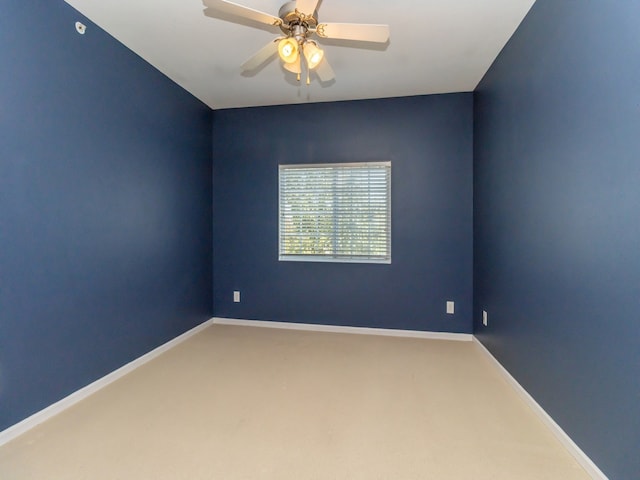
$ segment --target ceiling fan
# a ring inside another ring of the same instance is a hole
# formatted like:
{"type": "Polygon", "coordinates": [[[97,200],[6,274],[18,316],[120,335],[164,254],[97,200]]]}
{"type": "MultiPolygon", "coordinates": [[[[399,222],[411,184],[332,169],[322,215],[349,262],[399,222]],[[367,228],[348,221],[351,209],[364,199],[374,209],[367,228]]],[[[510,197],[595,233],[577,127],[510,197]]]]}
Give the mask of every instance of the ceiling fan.
{"type": "Polygon", "coordinates": [[[281,7],[277,16],[224,0],[202,0],[205,7],[204,14],[211,17],[215,11],[271,26],[275,29],[279,28],[283,34],[271,41],[240,66],[245,72],[254,70],[278,54],[286,70],[296,74],[299,82],[304,66],[306,66],[307,84],[310,83],[309,71],[314,70],[322,82],[328,82],[334,79],[334,72],[324,56],[324,52],[312,38],[315,33],[319,38],[380,43],[386,43],[389,38],[389,25],[341,23],[319,23],[317,10],[320,0],[296,0],[287,2],[281,7]]]}

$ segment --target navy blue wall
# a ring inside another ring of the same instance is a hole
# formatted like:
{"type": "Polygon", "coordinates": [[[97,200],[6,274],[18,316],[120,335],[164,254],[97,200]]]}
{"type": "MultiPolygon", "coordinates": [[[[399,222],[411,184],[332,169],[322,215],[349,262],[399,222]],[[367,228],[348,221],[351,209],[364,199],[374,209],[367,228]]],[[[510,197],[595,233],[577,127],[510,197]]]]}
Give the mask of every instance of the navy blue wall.
{"type": "Polygon", "coordinates": [[[472,93],[462,94],[214,111],[214,314],[221,317],[389,328],[459,332],[471,332],[472,270],[472,93]],[[278,163],[290,163],[376,161],[389,159],[392,163],[392,265],[278,262],[278,163]],[[456,314],[452,317],[445,314],[445,300],[456,300],[456,314]],[[232,290],[241,290],[241,303],[233,303],[232,290]]]}
{"type": "Polygon", "coordinates": [[[83,18],[63,2],[27,2],[4,0],[0,22],[0,429],[7,427],[207,319],[211,314],[211,111],[89,21],[86,36],[75,33],[74,22],[83,18]]]}
{"type": "Polygon", "coordinates": [[[611,479],[640,478],[640,83],[639,2],[590,2],[539,0],[479,86],[475,98],[475,329],[479,338],[611,479]],[[480,326],[481,308],[489,312],[489,327],[480,326]]]}

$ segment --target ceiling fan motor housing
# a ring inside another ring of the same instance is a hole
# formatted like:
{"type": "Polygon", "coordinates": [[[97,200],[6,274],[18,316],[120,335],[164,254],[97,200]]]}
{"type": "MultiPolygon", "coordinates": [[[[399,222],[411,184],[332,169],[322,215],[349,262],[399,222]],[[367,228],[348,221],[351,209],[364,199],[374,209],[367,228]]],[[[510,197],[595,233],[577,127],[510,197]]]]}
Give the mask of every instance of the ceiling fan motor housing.
{"type": "Polygon", "coordinates": [[[296,10],[296,1],[290,1],[282,6],[279,11],[279,18],[281,18],[283,22],[280,26],[281,29],[286,35],[295,37],[298,42],[300,43],[315,31],[318,23],[317,16],[317,11],[312,12],[312,13],[300,12],[296,10]]]}

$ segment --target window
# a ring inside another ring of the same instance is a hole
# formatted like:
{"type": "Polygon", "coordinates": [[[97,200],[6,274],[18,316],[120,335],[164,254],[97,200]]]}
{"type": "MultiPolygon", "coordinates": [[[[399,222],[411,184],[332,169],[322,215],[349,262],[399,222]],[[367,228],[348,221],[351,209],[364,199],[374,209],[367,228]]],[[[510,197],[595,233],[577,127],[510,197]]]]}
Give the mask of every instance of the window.
{"type": "Polygon", "coordinates": [[[375,162],[371,163],[288,165],[279,165],[279,259],[291,261],[312,261],[386,263],[391,263],[391,221],[390,190],[391,162],[375,162]]]}

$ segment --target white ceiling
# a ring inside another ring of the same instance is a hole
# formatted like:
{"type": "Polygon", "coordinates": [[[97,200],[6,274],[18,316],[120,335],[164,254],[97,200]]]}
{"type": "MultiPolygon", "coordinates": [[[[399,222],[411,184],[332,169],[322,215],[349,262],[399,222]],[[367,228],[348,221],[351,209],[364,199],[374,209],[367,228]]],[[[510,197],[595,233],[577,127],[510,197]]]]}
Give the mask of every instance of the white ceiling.
{"type": "MultiPolygon", "coordinates": [[[[387,0],[323,0],[318,8],[320,22],[390,24],[390,43],[376,48],[359,48],[339,45],[336,41],[320,41],[336,76],[335,82],[324,86],[313,76],[311,85],[296,82],[295,75],[285,71],[276,58],[252,76],[242,74],[239,66],[278,34],[278,28],[272,34],[263,27],[243,25],[205,16],[201,0],[64,0],[213,109],[268,105],[344,100],[472,91],[536,0],[409,0],[402,2],[387,0]]],[[[276,15],[284,0],[232,0],[237,3],[276,15]]]]}

